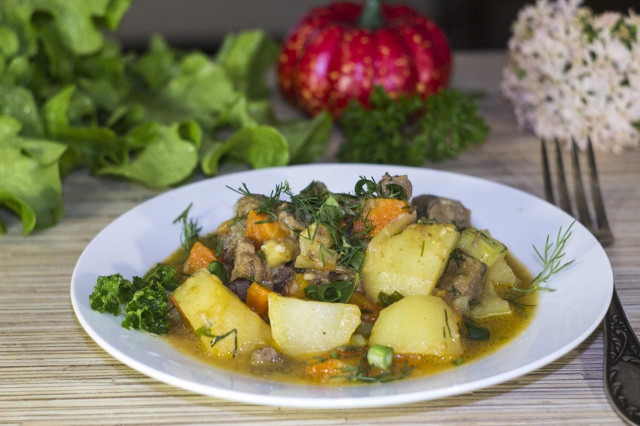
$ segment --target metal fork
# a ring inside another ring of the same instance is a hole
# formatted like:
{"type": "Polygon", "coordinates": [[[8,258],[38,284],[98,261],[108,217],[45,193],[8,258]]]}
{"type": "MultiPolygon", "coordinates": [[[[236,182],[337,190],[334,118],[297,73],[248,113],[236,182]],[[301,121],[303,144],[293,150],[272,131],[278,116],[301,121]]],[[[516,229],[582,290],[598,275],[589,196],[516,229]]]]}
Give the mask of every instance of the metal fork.
{"type": "MultiPolygon", "coordinates": [[[[612,406],[621,417],[630,424],[640,425],[640,344],[627,319],[614,286],[612,301],[604,320],[604,382],[606,393],[612,406]]],[[[576,143],[572,140],[571,153],[573,183],[577,215],[573,215],[564,169],[561,150],[558,141],[554,140],[556,162],[558,199],[556,204],[569,214],[575,216],[597,239],[603,247],[613,244],[614,238],[607,220],[599,184],[592,144],[589,139],[587,150],[588,168],[595,221],[592,221],[587,204],[582,179],[576,143]]],[[[541,149],[545,196],[548,202],[554,203],[554,196],[550,170],[545,141],[541,141],[541,149]]]]}

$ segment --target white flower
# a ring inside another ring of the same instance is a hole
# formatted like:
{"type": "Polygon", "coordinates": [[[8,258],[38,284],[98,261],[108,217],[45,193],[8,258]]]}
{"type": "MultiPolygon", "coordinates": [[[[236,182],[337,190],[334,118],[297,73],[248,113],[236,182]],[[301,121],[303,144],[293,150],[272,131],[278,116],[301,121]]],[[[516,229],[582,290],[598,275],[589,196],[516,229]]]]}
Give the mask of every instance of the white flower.
{"type": "Polygon", "coordinates": [[[503,73],[502,91],[512,103],[519,127],[533,131],[539,138],[556,139],[568,143],[573,137],[583,149],[588,139],[592,139],[595,148],[617,153],[640,146],[640,17],[633,12],[626,15],[610,12],[594,16],[590,10],[581,6],[581,0],[538,0],[536,4],[522,9],[513,25],[513,35],[509,42],[510,61],[503,73]]]}

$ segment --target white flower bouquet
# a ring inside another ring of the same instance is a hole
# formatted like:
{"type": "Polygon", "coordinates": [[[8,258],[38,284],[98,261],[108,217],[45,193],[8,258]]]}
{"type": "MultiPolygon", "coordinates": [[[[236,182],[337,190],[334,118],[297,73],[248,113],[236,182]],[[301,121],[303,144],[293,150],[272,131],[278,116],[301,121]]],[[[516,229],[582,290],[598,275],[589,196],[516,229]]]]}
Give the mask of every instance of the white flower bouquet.
{"type": "Polygon", "coordinates": [[[519,125],[534,132],[537,137],[550,140],[557,139],[566,144],[573,138],[583,150],[589,137],[596,149],[617,153],[640,146],[640,17],[631,10],[628,15],[612,12],[596,15],[588,8],[580,7],[580,0],[538,0],[536,4],[524,7],[512,27],[513,35],[509,42],[509,62],[504,71],[502,92],[512,102],[519,125]]]}

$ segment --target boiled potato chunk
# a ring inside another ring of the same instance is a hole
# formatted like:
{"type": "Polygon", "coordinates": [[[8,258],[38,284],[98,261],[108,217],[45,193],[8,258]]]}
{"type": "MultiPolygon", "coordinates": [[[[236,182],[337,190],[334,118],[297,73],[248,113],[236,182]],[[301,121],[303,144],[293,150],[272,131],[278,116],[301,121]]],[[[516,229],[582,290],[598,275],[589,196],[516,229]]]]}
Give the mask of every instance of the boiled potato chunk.
{"type": "Polygon", "coordinates": [[[458,244],[458,247],[474,258],[481,261],[490,267],[496,263],[500,259],[504,258],[508,251],[507,247],[499,241],[491,237],[487,231],[483,231],[473,228],[468,228],[463,230],[458,244]]]}
{"type": "Polygon", "coordinates": [[[494,287],[494,283],[486,280],[483,292],[477,305],[473,306],[470,312],[472,319],[480,319],[493,316],[511,314],[512,312],[509,302],[499,297],[494,287]]]}
{"type": "Polygon", "coordinates": [[[440,297],[428,295],[426,296],[408,296],[382,310],[372,330],[369,341],[370,345],[378,344],[392,347],[396,353],[428,354],[443,357],[455,357],[460,355],[463,350],[454,312],[440,297]]]}
{"type": "Polygon", "coordinates": [[[279,239],[272,239],[265,242],[261,247],[261,251],[264,255],[266,262],[269,266],[274,267],[289,262],[294,258],[296,250],[295,242],[288,238],[283,238],[279,239]]]}
{"type": "Polygon", "coordinates": [[[487,280],[497,285],[504,286],[517,286],[518,282],[517,278],[513,271],[509,266],[504,258],[500,258],[488,269],[487,280]]]}
{"type": "Polygon", "coordinates": [[[297,256],[294,267],[299,268],[309,268],[323,270],[334,270],[339,259],[338,253],[331,248],[335,243],[329,231],[326,226],[322,225],[311,224],[304,230],[300,234],[299,238],[300,254],[297,256]]]}
{"type": "Polygon", "coordinates": [[[360,323],[360,310],[356,305],[313,301],[281,296],[276,293],[269,293],[269,318],[272,330],[272,336],[277,346],[283,353],[293,356],[315,353],[330,350],[338,346],[348,344],[353,333],[360,323]]]}
{"type": "Polygon", "coordinates": [[[416,224],[408,225],[400,234],[389,237],[383,241],[372,242],[367,249],[361,275],[365,292],[368,298],[376,301],[380,292],[391,294],[396,291],[405,296],[414,295],[430,295],[445,268],[450,255],[457,243],[460,235],[455,226],[451,224],[416,224]]]}
{"type": "Polygon", "coordinates": [[[237,335],[237,353],[248,352],[271,341],[271,335],[269,326],[220,281],[218,277],[209,273],[206,269],[201,269],[173,292],[171,299],[181,314],[188,322],[194,330],[208,330],[209,336],[201,335],[200,340],[203,347],[214,356],[221,358],[232,358],[235,350],[235,339],[237,335]],[[230,332],[228,336],[220,340],[212,346],[213,336],[220,336],[230,332]]]}

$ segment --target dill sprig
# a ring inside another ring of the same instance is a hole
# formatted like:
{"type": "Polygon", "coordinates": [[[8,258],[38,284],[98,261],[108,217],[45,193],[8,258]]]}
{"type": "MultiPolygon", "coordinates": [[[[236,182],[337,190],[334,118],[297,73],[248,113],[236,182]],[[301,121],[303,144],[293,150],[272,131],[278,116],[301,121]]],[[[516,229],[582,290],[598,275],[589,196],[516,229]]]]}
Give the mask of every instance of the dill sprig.
{"type": "Polygon", "coordinates": [[[543,265],[543,269],[532,281],[527,289],[521,289],[514,286],[512,290],[522,293],[529,294],[540,290],[553,292],[557,290],[541,285],[548,281],[552,276],[558,273],[575,261],[573,260],[562,263],[565,255],[565,247],[572,234],[571,230],[576,221],[573,221],[563,233],[562,227],[559,228],[555,242],[550,242],[550,235],[547,236],[544,249],[542,253],[533,244],[533,248],[537,256],[543,265]]]}
{"type": "Polygon", "coordinates": [[[189,251],[193,245],[199,237],[199,233],[202,228],[198,226],[198,222],[197,219],[193,219],[188,217],[190,209],[192,208],[193,203],[190,203],[188,207],[175,219],[174,218],[173,224],[180,222],[182,226],[181,243],[184,250],[189,251]]]}
{"type": "Polygon", "coordinates": [[[270,215],[269,219],[261,222],[277,221],[277,215],[274,211],[283,201],[279,198],[284,195],[290,197],[285,210],[292,214],[296,219],[306,226],[317,223],[316,232],[308,238],[314,241],[319,226],[323,225],[328,231],[334,242],[332,249],[339,254],[338,265],[353,267],[357,272],[362,266],[368,241],[367,235],[372,228],[365,215],[365,198],[373,196],[381,196],[380,187],[373,179],[361,177],[356,186],[356,195],[318,191],[315,186],[316,182],[310,184],[298,194],[294,194],[288,182],[277,184],[275,189],[267,196],[252,193],[244,183],[237,189],[227,187],[240,195],[252,197],[264,202],[253,210],[270,215]],[[365,223],[364,229],[358,232],[353,232],[353,224],[360,220],[365,223]]]}

